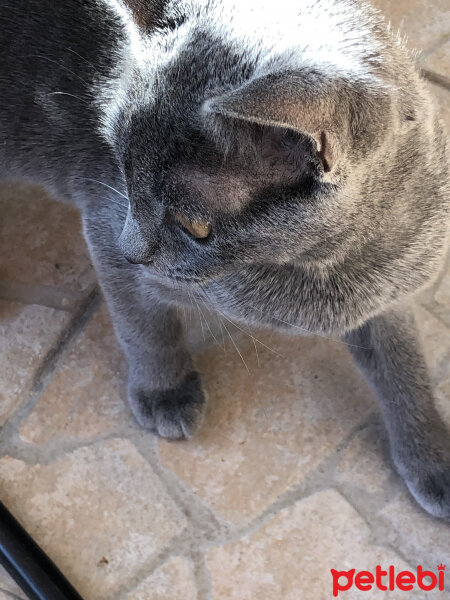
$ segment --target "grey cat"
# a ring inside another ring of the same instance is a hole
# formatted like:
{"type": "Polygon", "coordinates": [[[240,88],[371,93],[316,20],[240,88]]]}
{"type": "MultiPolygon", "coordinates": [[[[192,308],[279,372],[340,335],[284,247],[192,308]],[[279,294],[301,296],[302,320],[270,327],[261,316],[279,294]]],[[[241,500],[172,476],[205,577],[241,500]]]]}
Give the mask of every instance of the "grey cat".
{"type": "Polygon", "coordinates": [[[0,110],[0,174],[6,178],[23,178],[42,184],[59,197],[76,203],[82,212],[86,240],[121,343],[129,364],[129,403],[140,424],[166,438],[188,438],[197,430],[204,407],[204,393],[183,337],[176,307],[195,300],[234,321],[297,333],[302,331],[342,336],[379,399],[388,431],[394,463],[415,499],[433,515],[450,519],[450,437],[434,406],[432,392],[408,305],[414,296],[434,279],[443,265],[448,231],[449,173],[445,136],[424,84],[401,40],[389,31],[381,16],[361,0],[129,0],[126,5],[116,0],[0,0],[0,76],[2,95],[0,110]]]}

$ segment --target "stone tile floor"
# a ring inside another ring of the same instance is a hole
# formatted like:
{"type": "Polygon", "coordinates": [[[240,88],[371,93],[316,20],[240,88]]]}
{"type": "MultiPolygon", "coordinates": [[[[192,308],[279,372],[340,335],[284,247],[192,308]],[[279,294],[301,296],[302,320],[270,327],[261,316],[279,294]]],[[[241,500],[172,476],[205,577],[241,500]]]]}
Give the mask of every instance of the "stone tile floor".
{"type": "MultiPolygon", "coordinates": [[[[262,333],[257,355],[251,340],[229,324],[229,329],[247,365],[247,372],[231,340],[221,348],[203,342],[197,321],[196,359],[211,398],[205,424],[194,440],[182,443],[159,442],[136,426],[123,400],[126,369],[82,239],[77,211],[48,199],[41,190],[3,184],[0,190],[0,427],[0,496],[88,600],[324,600],[332,598],[330,569],[374,569],[377,564],[408,568],[421,564],[434,570],[439,562],[449,563],[450,527],[426,515],[411,499],[391,466],[384,430],[374,401],[341,343],[321,338],[289,338],[262,333]]],[[[419,59],[450,129],[450,6],[446,0],[377,0],[376,4],[408,37],[408,44],[421,50],[419,59]]],[[[450,277],[446,274],[419,300],[417,316],[436,391],[439,408],[450,425],[450,277]]],[[[450,598],[450,592],[415,594],[371,592],[370,598],[450,598]]],[[[0,600],[24,598],[22,592],[0,571],[0,600]]],[[[347,592],[345,598],[361,598],[361,593],[347,592]]]]}

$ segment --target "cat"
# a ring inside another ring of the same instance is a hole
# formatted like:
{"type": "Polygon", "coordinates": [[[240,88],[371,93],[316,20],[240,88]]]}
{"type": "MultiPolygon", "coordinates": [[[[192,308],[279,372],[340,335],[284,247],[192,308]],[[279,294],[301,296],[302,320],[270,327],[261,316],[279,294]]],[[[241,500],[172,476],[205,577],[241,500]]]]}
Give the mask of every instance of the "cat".
{"type": "Polygon", "coordinates": [[[432,515],[450,519],[450,438],[434,405],[432,390],[414,328],[411,300],[436,278],[443,266],[448,237],[449,166],[445,134],[412,57],[376,11],[360,0],[145,0],[39,0],[2,0],[0,18],[1,39],[0,176],[38,182],[61,199],[76,203],[82,214],[84,235],[129,366],[128,398],[138,423],[164,438],[190,438],[199,426],[205,402],[200,378],[187,349],[177,307],[196,301],[238,323],[295,333],[308,332],[342,337],[378,397],[388,432],[394,464],[417,502],[432,515]]]}

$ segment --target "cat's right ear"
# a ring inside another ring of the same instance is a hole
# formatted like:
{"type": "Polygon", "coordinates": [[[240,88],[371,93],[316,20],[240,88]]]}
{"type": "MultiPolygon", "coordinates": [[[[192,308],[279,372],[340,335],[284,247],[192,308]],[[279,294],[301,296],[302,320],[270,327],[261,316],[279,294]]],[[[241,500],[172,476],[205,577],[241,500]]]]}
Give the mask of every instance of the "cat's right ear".
{"type": "Polygon", "coordinates": [[[273,73],[251,80],[235,90],[210,99],[203,104],[202,113],[207,120],[223,117],[268,126],[288,129],[303,134],[312,140],[325,173],[331,173],[342,157],[356,150],[360,155],[375,148],[378,140],[384,139],[384,133],[389,124],[389,116],[391,112],[391,94],[382,84],[339,77],[331,77],[322,73],[305,69],[304,71],[289,71],[273,73]]]}

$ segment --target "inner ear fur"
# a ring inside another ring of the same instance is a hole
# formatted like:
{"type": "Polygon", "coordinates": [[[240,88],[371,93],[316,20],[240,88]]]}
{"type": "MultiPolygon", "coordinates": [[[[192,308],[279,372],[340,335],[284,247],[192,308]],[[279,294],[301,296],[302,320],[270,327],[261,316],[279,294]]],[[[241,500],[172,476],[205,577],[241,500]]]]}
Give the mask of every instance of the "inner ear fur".
{"type": "Polygon", "coordinates": [[[387,90],[379,83],[329,77],[317,71],[301,70],[273,73],[251,80],[232,92],[209,99],[204,103],[203,111],[208,114],[215,114],[262,125],[290,129],[307,136],[314,142],[318,158],[325,174],[331,172],[343,155],[357,148],[359,152],[364,153],[364,148],[371,149],[389,121],[386,117],[390,112],[390,96],[387,90]]]}

